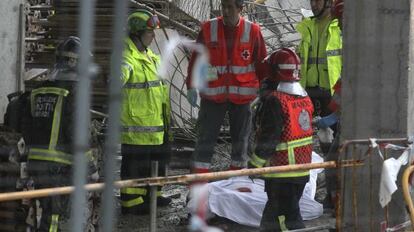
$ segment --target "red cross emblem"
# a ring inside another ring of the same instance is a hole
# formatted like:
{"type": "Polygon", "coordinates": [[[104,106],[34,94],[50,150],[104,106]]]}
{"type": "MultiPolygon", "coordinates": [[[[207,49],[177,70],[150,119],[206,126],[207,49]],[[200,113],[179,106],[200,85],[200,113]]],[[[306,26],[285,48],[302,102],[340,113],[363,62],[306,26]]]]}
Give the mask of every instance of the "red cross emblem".
{"type": "Polygon", "coordinates": [[[241,52],[241,56],[244,60],[248,60],[250,56],[250,54],[249,50],[245,49],[247,50],[243,50],[242,54],[241,52]]]}

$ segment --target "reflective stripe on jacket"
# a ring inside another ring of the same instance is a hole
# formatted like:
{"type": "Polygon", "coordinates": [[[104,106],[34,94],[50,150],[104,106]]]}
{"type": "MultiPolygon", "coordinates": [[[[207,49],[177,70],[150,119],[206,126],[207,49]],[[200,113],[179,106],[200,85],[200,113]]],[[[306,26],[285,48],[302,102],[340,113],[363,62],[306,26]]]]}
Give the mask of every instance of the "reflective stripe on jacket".
{"type": "MultiPolygon", "coordinates": [[[[281,92],[273,92],[272,94],[278,98],[281,104],[284,122],[284,125],[280,141],[276,148],[273,156],[271,157],[268,165],[272,166],[276,166],[311,163],[312,143],[312,137],[313,131],[311,123],[312,120],[313,108],[312,102],[308,96],[304,97],[291,95],[281,92]]],[[[263,175],[266,177],[274,178],[297,177],[309,175],[309,171],[295,171],[297,172],[274,173],[263,175]]]]}
{"type": "Polygon", "coordinates": [[[337,19],[332,20],[328,25],[325,32],[321,33],[323,37],[326,36],[326,44],[322,44],[318,35],[318,24],[315,18],[307,18],[298,24],[296,29],[301,35],[302,39],[299,48],[299,54],[301,58],[302,65],[301,66],[301,78],[300,82],[304,88],[317,86],[331,91],[331,95],[334,92],[333,87],[340,77],[342,65],[342,40],[341,31],[338,25],[337,19]],[[320,52],[322,48],[326,48],[324,52],[320,52]]]}
{"type": "Polygon", "coordinates": [[[261,33],[258,25],[246,20],[241,17],[238,25],[235,30],[235,35],[233,45],[232,57],[228,57],[226,41],[224,33],[223,17],[219,17],[211,20],[202,25],[203,37],[204,42],[209,52],[210,60],[210,64],[212,68],[217,75],[207,83],[209,87],[200,92],[202,97],[219,103],[224,102],[228,100],[236,104],[243,104],[248,103],[255,98],[258,90],[259,82],[255,72],[255,61],[253,55],[255,42],[253,38],[257,33],[261,33]]]}
{"type": "Polygon", "coordinates": [[[169,121],[170,107],[169,96],[167,86],[157,75],[157,66],[160,60],[158,56],[148,49],[146,54],[139,51],[129,37],[125,41],[126,44],[123,57],[124,58],[122,66],[123,98],[122,104],[121,121],[122,126],[121,131],[121,140],[122,144],[140,145],[161,145],[164,141],[164,134],[169,121]]]}
{"type": "Polygon", "coordinates": [[[36,136],[45,140],[41,142],[44,147],[43,148],[39,147],[39,141],[29,149],[28,159],[35,160],[50,161],[68,165],[72,163],[72,155],[69,154],[63,151],[58,150],[58,142],[61,129],[61,122],[64,100],[69,95],[69,90],[57,87],[42,87],[32,90],[30,98],[31,106],[30,104],[31,113],[34,123],[40,123],[45,126],[42,131],[38,132],[38,136],[34,134],[30,136],[36,136]]]}

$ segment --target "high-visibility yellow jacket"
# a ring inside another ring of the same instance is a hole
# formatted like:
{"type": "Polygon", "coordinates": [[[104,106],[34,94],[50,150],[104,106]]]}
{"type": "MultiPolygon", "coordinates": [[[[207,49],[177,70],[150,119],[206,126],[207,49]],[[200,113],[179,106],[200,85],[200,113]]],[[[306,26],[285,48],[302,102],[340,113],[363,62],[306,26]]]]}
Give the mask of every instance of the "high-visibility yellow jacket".
{"type": "Polygon", "coordinates": [[[300,83],[304,88],[317,86],[330,91],[332,95],[334,91],[333,87],[340,77],[342,65],[342,37],[340,28],[338,25],[338,20],[336,19],[330,21],[325,28],[323,33],[318,33],[318,23],[315,18],[306,18],[296,26],[297,31],[301,34],[302,38],[299,48],[299,54],[301,58],[301,78],[300,83]],[[319,35],[323,36],[325,38],[319,38],[319,35]]]}
{"type": "Polygon", "coordinates": [[[170,114],[170,107],[169,96],[167,86],[157,75],[157,67],[161,59],[149,49],[146,54],[138,50],[130,38],[125,38],[125,48],[123,56],[123,61],[121,69],[122,73],[121,77],[123,85],[123,96],[121,118],[122,129],[121,130],[121,140],[122,144],[140,145],[159,145],[164,143],[164,135],[168,130],[170,114]]]}

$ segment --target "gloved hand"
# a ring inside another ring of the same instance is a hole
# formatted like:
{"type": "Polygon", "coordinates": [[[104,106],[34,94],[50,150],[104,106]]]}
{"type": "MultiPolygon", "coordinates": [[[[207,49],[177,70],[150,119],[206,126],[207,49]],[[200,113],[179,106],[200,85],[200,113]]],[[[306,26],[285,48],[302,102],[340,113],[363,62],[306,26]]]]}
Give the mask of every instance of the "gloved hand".
{"type": "Polygon", "coordinates": [[[187,92],[187,99],[191,106],[196,107],[197,105],[198,95],[198,91],[195,89],[188,89],[187,92]]]}
{"type": "Polygon", "coordinates": [[[325,129],[339,121],[339,118],[335,112],[327,116],[323,117],[318,120],[317,119],[316,125],[318,128],[325,129]]]}

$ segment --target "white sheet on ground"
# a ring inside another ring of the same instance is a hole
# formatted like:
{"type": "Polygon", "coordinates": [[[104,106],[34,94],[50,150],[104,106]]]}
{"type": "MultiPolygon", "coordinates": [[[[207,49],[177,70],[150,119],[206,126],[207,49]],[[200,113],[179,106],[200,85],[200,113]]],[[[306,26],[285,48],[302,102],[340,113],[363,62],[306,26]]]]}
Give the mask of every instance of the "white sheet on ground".
{"type": "MultiPolygon", "coordinates": [[[[225,180],[213,182],[208,184],[209,197],[208,198],[208,211],[207,215],[211,215],[215,214],[221,217],[224,217],[240,224],[255,227],[259,227],[263,210],[267,201],[267,196],[264,190],[264,181],[260,179],[255,179],[253,183],[248,177],[243,176],[241,177],[236,177],[225,180]],[[249,188],[252,192],[238,192],[238,188],[249,188]]],[[[301,214],[304,220],[309,220],[317,218],[323,214],[323,205],[314,200],[316,192],[316,182],[318,173],[322,172],[324,169],[313,169],[310,174],[310,181],[306,184],[303,195],[299,202],[301,214]]],[[[317,154],[313,152],[312,157],[312,163],[323,162],[323,159],[317,154]]],[[[194,204],[191,199],[188,204],[190,210],[194,209],[194,204]]]]}

